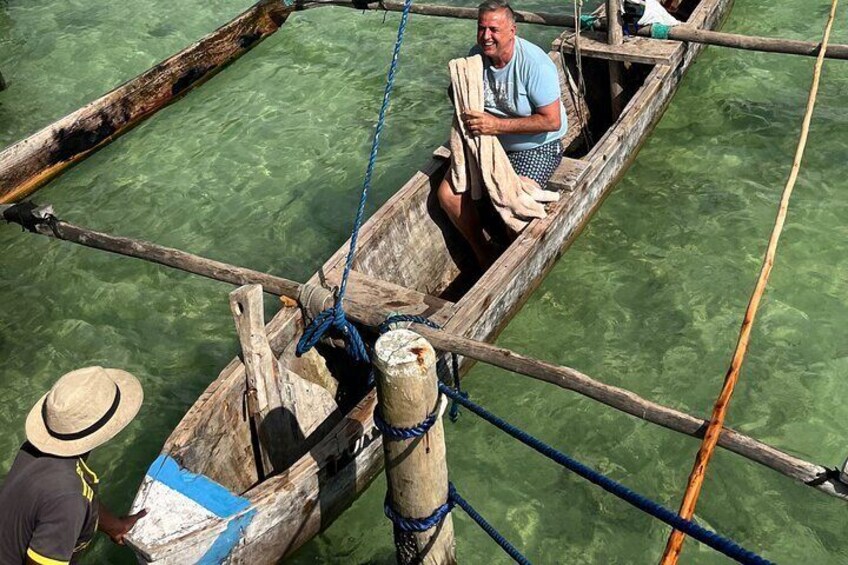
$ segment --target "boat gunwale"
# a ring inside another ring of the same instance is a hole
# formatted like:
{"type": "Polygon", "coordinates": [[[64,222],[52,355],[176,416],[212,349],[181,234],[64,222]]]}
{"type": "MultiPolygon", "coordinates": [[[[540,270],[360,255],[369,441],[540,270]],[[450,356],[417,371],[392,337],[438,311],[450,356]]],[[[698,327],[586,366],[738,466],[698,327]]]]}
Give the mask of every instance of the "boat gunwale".
{"type": "MultiPolygon", "coordinates": [[[[588,166],[580,174],[571,197],[557,202],[546,218],[533,221],[456,304],[446,328],[468,337],[476,337],[473,331],[483,325],[482,320],[498,300],[487,300],[482,294],[491,283],[509,279],[521,263],[528,260],[527,250],[533,248],[540,236],[550,232],[552,226],[578,203],[576,196],[588,192],[590,186],[612,167],[616,172],[600,191],[605,196],[625,171],[670,101],[684,73],[705,46],[700,44],[688,45],[681,43],[678,48],[683,53],[677,65],[655,65],[635,94],[630,98],[621,115],[582,159],[588,166]],[[646,114],[646,105],[634,110],[636,103],[648,103],[652,94],[663,95],[663,85],[667,87],[665,98],[637,137],[637,143],[629,147],[620,145],[624,119],[646,114]],[[463,315],[476,312],[478,318],[476,326],[472,320],[462,321],[463,315]],[[617,166],[614,157],[626,152],[628,157],[617,166]],[[664,82],[665,77],[675,79],[664,82]]],[[[399,203],[416,197],[430,184],[432,175],[445,166],[443,157],[432,157],[362,225],[359,242],[364,248],[379,231],[379,225],[399,203]]],[[[298,480],[312,475],[313,469],[323,469],[308,452],[281,473],[257,484],[242,493],[251,503],[247,510],[223,520],[224,524],[270,501],[287,484],[295,491],[298,480]]],[[[244,366],[237,356],[224,368],[219,376],[207,387],[166,440],[161,453],[169,454],[177,445],[174,438],[196,414],[203,413],[216,395],[223,394],[231,380],[243,373],[244,366]]],[[[702,26],[716,26],[730,11],[734,0],[703,0],[690,15],[687,23],[702,26]]],[[[362,435],[374,429],[370,406],[377,402],[373,388],[315,445],[314,451],[327,442],[332,441],[349,416],[357,410],[366,410],[365,415],[357,421],[363,424],[362,435]]],[[[497,327],[487,333],[486,338],[496,336],[553,266],[558,251],[543,260],[545,264],[502,317],[497,327]]],[[[279,336],[291,323],[297,324],[300,319],[295,309],[283,309],[276,313],[266,326],[270,338],[279,336]]],[[[309,281],[319,284],[328,273],[337,271],[345,259],[350,243],[349,238],[322,266],[309,281]]],[[[563,248],[570,244],[603,200],[601,195],[586,213],[579,227],[557,247],[563,248]]],[[[191,533],[186,538],[194,538],[216,531],[217,523],[191,533]]],[[[163,548],[151,558],[162,559],[180,547],[168,551],[163,548]]],[[[505,297],[507,284],[501,287],[500,298],[505,297]]],[[[242,551],[249,545],[234,548],[234,555],[242,551]]],[[[373,444],[381,445],[383,439],[377,435],[373,444]]],[[[356,465],[360,458],[354,457],[349,464],[356,465]]],[[[274,528],[270,525],[262,533],[274,528]]],[[[281,557],[289,555],[296,547],[281,557]]]]}

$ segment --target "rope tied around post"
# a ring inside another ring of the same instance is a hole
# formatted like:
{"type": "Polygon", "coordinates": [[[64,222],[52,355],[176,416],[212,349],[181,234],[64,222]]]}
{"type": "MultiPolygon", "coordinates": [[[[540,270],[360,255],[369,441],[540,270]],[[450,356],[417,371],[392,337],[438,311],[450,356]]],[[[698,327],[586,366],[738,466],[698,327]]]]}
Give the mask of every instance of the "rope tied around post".
{"type": "MultiPolygon", "coordinates": [[[[434,329],[441,330],[443,327],[423,316],[402,314],[396,314],[388,317],[379,327],[378,330],[381,335],[392,329],[393,325],[401,323],[416,323],[424,325],[434,329]]],[[[452,383],[455,391],[464,398],[468,398],[468,393],[461,390],[458,356],[455,352],[450,352],[451,360],[452,383]]],[[[456,401],[452,401],[449,413],[450,421],[455,423],[458,419],[460,414],[459,405],[456,401]]]]}
{"type": "Polygon", "coordinates": [[[340,332],[346,344],[346,349],[356,362],[369,362],[369,357],[363,341],[356,327],[347,320],[343,305],[346,290],[356,251],[357,242],[364,215],[365,207],[380,144],[381,134],[384,126],[398,66],[399,56],[413,0],[405,0],[385,86],[383,98],[375,130],[359,203],[350,239],[350,245],[335,305],[316,316],[304,333],[297,345],[296,354],[300,356],[311,348],[332,328],[340,332]]]}

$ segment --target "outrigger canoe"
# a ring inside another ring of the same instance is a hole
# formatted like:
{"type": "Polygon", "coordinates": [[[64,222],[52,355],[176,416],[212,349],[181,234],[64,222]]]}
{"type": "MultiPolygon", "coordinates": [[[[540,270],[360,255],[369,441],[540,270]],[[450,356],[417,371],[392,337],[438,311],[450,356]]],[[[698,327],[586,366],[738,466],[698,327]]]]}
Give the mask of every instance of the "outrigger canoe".
{"type": "MultiPolygon", "coordinates": [[[[569,150],[547,188],[562,192],[560,200],[549,206],[547,218],[535,220],[505,249],[493,265],[481,275],[463,239],[440,210],[433,194],[447,167],[449,154],[443,147],[362,226],[349,295],[366,295],[385,310],[425,315],[453,334],[491,342],[524,303],[628,166],[662,114],[686,71],[703,46],[629,36],[622,45],[608,45],[602,32],[582,32],[579,39],[581,56],[578,70],[573,33],[564,34],[554,42],[550,55],[560,69],[571,130],[563,143],[569,150]],[[619,66],[626,101],[620,114],[614,118],[610,106],[610,64],[619,66]],[[576,94],[572,81],[579,71],[586,83],[585,99],[576,94]]],[[[296,456],[284,467],[264,472],[246,406],[246,373],[239,357],[230,362],[188,411],[146,473],[132,507],[150,512],[130,533],[127,541],[143,563],[171,564],[206,563],[274,563],[291,554],[325,528],[361,494],[383,468],[381,437],[372,420],[377,395],[361,371],[346,362],[344,350],[327,342],[313,356],[295,357],[295,345],[304,328],[304,313],[297,307],[284,307],[265,328],[273,349],[288,377],[326,385],[328,371],[339,386],[332,396],[335,408],[310,426],[308,435],[295,446],[296,456]]],[[[714,29],[729,11],[733,0],[686,0],[676,14],[693,28],[714,29]]],[[[338,284],[348,248],[345,243],[311,279],[310,284],[330,288],[338,284]]]]}

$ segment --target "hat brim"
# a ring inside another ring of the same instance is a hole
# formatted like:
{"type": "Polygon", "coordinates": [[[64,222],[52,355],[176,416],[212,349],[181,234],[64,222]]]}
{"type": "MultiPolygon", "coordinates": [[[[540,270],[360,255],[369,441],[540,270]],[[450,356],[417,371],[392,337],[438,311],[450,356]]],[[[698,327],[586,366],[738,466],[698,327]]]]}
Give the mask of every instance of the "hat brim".
{"type": "Polygon", "coordinates": [[[27,440],[41,452],[64,457],[72,457],[87,453],[111,439],[127,426],[137,414],[143,401],[143,389],[138,379],[128,372],[117,369],[108,368],[103,369],[120,390],[120,402],[114,414],[103,427],[82,438],[71,440],[61,440],[50,434],[44,421],[42,409],[48,394],[43,395],[28,414],[25,426],[27,440]]]}

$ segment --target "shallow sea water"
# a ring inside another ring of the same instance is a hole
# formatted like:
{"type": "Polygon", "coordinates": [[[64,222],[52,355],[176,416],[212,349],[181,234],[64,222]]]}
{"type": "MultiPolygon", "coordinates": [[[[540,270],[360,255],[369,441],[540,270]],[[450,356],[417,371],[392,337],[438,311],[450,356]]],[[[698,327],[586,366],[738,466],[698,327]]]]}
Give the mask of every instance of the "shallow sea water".
{"type": "MultiPolygon", "coordinates": [[[[708,414],[724,375],[792,158],[814,60],[708,48],[694,65],[659,126],[615,191],[499,340],[501,345],[567,366],[693,414],[708,414]]],[[[329,8],[295,15],[281,30],[202,87],[53,182],[34,199],[54,204],[60,218],[100,230],[142,238],[302,281],[346,239],[351,223],[399,17],[329,8]]],[[[238,350],[226,299],[230,286],[26,234],[0,226],[0,356],[4,361],[0,379],[0,469],[7,469],[21,440],[26,411],[60,374],[89,363],[126,368],[142,379],[147,399],[137,420],[118,438],[92,455],[92,467],[104,476],[103,498],[118,509],[126,509],[145,470],[184,411],[238,350]]],[[[848,451],[840,423],[846,419],[848,348],[843,320],[848,319],[848,184],[842,171],[848,147],[845,62],[828,62],[807,152],[773,275],[729,415],[730,426],[803,458],[829,466],[840,465],[848,451]]],[[[0,68],[11,87],[0,95],[0,145],[8,145],[126,80],[230,19],[251,2],[28,2],[0,0],[0,68]]],[[[480,511],[536,563],[656,563],[668,528],[519,446],[467,413],[447,429],[451,480],[480,511]]],[[[677,508],[698,442],[607,409],[579,396],[479,365],[464,385],[474,399],[563,450],[647,496],[677,508]]],[[[780,563],[848,563],[845,504],[721,450],[711,466],[696,516],[703,523],[780,563]]],[[[446,60],[463,54],[473,39],[473,23],[412,17],[368,211],[373,213],[445,137],[450,109],[444,97],[446,60]]],[[[295,556],[296,563],[391,563],[391,529],[381,512],[385,484],[381,478],[341,519],[295,556]]],[[[818,40],[830,2],[737,0],[725,31],[818,40]]],[[[477,527],[457,511],[458,556],[463,563],[509,562],[477,527]]],[[[99,539],[86,563],[133,563],[131,552],[99,539]]],[[[689,540],[682,563],[723,563],[727,559],[689,540]]],[[[546,46],[556,32],[524,26],[522,35],[546,46]]],[[[832,41],[848,42],[844,7],[832,41]]],[[[520,6],[554,12],[561,4],[545,0],[520,6]]]]}

